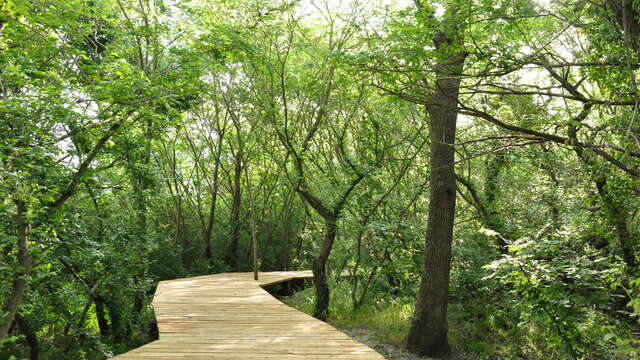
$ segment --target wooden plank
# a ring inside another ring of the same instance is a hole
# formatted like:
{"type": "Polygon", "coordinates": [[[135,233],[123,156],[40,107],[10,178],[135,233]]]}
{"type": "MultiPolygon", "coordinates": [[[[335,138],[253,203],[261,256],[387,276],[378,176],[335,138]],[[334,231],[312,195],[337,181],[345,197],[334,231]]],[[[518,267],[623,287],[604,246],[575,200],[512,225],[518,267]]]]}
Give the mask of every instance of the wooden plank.
{"type": "Polygon", "coordinates": [[[160,339],[114,358],[120,360],[169,360],[174,359],[277,360],[380,360],[384,358],[372,349],[356,341],[329,325],[287,306],[267,293],[262,287],[298,278],[312,278],[311,271],[261,273],[259,281],[253,281],[253,273],[227,273],[164,281],[159,283],[153,302],[159,329],[160,339]]]}
{"type": "Polygon", "coordinates": [[[258,360],[267,359],[284,360],[358,360],[385,359],[379,355],[375,357],[370,354],[309,354],[305,355],[293,354],[275,354],[253,353],[211,353],[177,352],[169,351],[167,352],[147,352],[129,353],[115,357],[116,360],[128,360],[132,359],[159,360],[187,359],[200,360],[258,360]]]}
{"type": "MultiPolygon", "coordinates": [[[[285,336],[277,337],[269,336],[253,338],[241,337],[234,338],[233,343],[229,341],[230,337],[219,338],[205,337],[207,338],[197,337],[188,337],[182,336],[168,337],[162,340],[158,340],[144,346],[144,347],[155,346],[173,346],[177,343],[182,344],[189,344],[189,346],[199,346],[203,345],[210,346],[238,346],[250,348],[254,347],[271,346],[289,346],[292,344],[296,344],[300,346],[318,346],[318,341],[311,337],[302,337],[294,335],[290,336],[285,336]]],[[[351,338],[345,336],[341,338],[329,339],[324,339],[322,346],[336,346],[340,347],[349,346],[356,346],[360,347],[360,344],[355,344],[351,338]]]]}

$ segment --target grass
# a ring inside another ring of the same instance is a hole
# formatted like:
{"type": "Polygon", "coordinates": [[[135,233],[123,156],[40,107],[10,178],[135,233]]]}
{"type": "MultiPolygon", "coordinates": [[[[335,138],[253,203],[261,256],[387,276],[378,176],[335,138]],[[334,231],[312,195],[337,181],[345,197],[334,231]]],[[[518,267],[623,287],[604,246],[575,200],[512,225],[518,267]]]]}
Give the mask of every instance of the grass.
{"type": "MultiPolygon", "coordinates": [[[[330,316],[329,321],[335,327],[348,330],[353,330],[365,328],[373,332],[378,341],[398,347],[401,347],[408,331],[413,310],[413,306],[409,299],[390,300],[385,298],[371,299],[357,310],[353,311],[348,285],[344,284],[337,285],[334,282],[331,286],[330,316]]],[[[314,293],[313,288],[307,288],[283,300],[291,306],[310,315],[313,313],[314,301],[314,293]]]]}

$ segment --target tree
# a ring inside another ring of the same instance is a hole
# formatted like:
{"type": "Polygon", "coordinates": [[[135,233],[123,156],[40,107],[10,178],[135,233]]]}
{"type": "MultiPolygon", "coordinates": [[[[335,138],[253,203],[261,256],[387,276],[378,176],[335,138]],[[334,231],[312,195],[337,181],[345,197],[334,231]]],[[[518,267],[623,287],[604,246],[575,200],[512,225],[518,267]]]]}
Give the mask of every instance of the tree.
{"type": "MultiPolygon", "coordinates": [[[[12,274],[13,284],[3,304],[0,325],[0,338],[6,337],[23,298],[35,262],[28,244],[41,241],[48,236],[46,229],[57,222],[65,204],[77,194],[82,183],[89,176],[111,167],[115,162],[102,164],[105,153],[112,150],[112,142],[122,134],[124,129],[132,130],[142,123],[159,125],[158,116],[174,114],[172,106],[181,101],[190,90],[180,84],[186,73],[169,72],[165,78],[153,78],[152,68],[138,68],[127,60],[127,40],[130,34],[125,32],[116,36],[108,31],[120,21],[131,24],[125,12],[119,19],[113,7],[77,6],[80,2],[56,2],[31,5],[26,19],[11,19],[3,34],[3,46],[13,43],[2,54],[3,68],[9,70],[2,73],[3,92],[2,131],[10,136],[2,138],[2,170],[10,175],[4,185],[13,205],[4,209],[15,217],[15,252],[7,250],[7,254],[14,254],[19,265],[12,274]],[[32,122],[33,117],[47,119],[42,122],[32,122]],[[116,51],[122,51],[126,55],[120,58],[116,51]],[[65,36],[49,36],[57,32],[65,36]],[[17,56],[25,51],[29,56],[17,56]],[[79,12],[69,11],[77,7],[79,12]]],[[[161,72],[168,70],[165,66],[154,70],[161,72]]],[[[154,59],[156,64],[163,65],[158,59],[154,59]]],[[[144,65],[152,57],[147,56],[144,65]]],[[[148,47],[154,46],[147,40],[148,47]]]]}
{"type": "Polygon", "coordinates": [[[0,358],[108,358],[154,339],[153,314],[149,305],[157,281],[232,271],[314,270],[314,286],[290,300],[325,321],[366,327],[390,345],[405,341],[411,351],[440,358],[454,349],[497,358],[628,358],[634,356],[640,217],[640,130],[637,79],[640,28],[636,1],[435,0],[407,6],[381,1],[154,1],[8,0],[0,6],[0,280],[0,358]]]}
{"type": "MultiPolygon", "coordinates": [[[[426,105],[431,133],[430,158],[431,176],[430,181],[429,214],[425,244],[425,258],[420,293],[416,305],[415,313],[407,340],[408,348],[417,354],[438,357],[449,355],[447,308],[448,302],[449,274],[451,265],[451,246],[453,238],[453,223],[455,211],[456,191],[454,160],[454,150],[458,97],[466,53],[463,47],[457,26],[456,15],[461,9],[455,8],[447,8],[445,16],[447,20],[440,24],[434,39],[435,54],[440,62],[435,65],[435,84],[426,105]]],[[[427,12],[418,2],[419,11],[427,12]]]]}
{"type": "MultiPolygon", "coordinates": [[[[346,144],[350,141],[361,142],[361,134],[353,133],[355,118],[362,117],[365,121],[377,124],[379,115],[359,111],[358,107],[363,105],[368,91],[358,83],[355,87],[339,82],[341,71],[327,53],[343,53],[351,40],[354,29],[348,25],[339,28],[328,12],[329,21],[333,22],[328,33],[315,34],[309,30],[303,28],[289,15],[283,43],[280,33],[266,37],[276,49],[270,64],[254,60],[253,67],[257,74],[267,70],[271,79],[264,86],[268,95],[264,101],[269,111],[265,114],[265,120],[271,124],[285,152],[282,162],[287,172],[287,176],[294,189],[300,196],[323,220],[323,236],[319,251],[312,265],[316,295],[314,316],[322,320],[328,320],[330,292],[328,283],[327,264],[337,236],[338,224],[345,206],[351,194],[367,175],[383,161],[383,151],[379,149],[372,156],[353,159],[352,148],[346,144]],[[319,191],[317,186],[310,185],[309,166],[328,175],[323,185],[329,189],[319,191]],[[297,69],[307,69],[303,76],[309,80],[308,84],[297,84],[290,76],[293,66],[297,69]],[[325,154],[324,163],[308,160],[305,153],[314,148],[318,149],[325,154]],[[299,41],[309,47],[310,54],[295,53],[290,51],[299,41]],[[329,147],[316,142],[320,133],[332,140],[329,147]],[[314,69],[304,65],[317,61],[316,57],[310,55],[320,56],[322,63],[314,69]],[[313,36],[318,43],[314,45],[306,40],[302,35],[313,36]],[[303,111],[293,112],[292,108],[301,108],[303,111]],[[338,100],[338,91],[342,96],[343,101],[338,100]],[[295,56],[297,61],[291,59],[295,56]]],[[[348,15],[347,25],[359,21],[358,8],[353,8],[348,15]]]]}

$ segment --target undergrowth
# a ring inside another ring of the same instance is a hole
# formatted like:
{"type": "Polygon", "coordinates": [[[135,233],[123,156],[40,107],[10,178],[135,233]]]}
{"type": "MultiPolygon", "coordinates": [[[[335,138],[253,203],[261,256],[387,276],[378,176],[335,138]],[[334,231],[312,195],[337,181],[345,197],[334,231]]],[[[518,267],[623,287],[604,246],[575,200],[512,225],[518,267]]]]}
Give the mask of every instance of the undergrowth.
{"type": "MultiPolygon", "coordinates": [[[[449,336],[451,345],[455,353],[454,359],[479,359],[483,360],[522,359],[534,360],[569,359],[558,347],[551,346],[547,337],[549,329],[542,328],[534,323],[516,323],[512,320],[519,317],[512,313],[513,309],[504,308],[499,301],[492,302],[480,301],[476,298],[470,297],[464,302],[453,299],[449,306],[449,336]]],[[[373,296],[358,309],[353,311],[348,282],[335,282],[331,284],[331,295],[329,323],[342,330],[353,331],[365,329],[374,337],[377,344],[386,344],[398,349],[404,349],[404,341],[409,331],[415,298],[407,296],[394,296],[387,294],[373,296]]],[[[282,300],[289,305],[310,315],[313,313],[314,299],[314,291],[312,286],[282,300]]],[[[574,359],[594,360],[631,359],[617,355],[612,351],[585,354],[574,359]]],[[[580,325],[587,327],[606,327],[607,318],[600,313],[594,312],[588,322],[580,325]]],[[[598,334],[594,342],[602,340],[598,334]]]]}

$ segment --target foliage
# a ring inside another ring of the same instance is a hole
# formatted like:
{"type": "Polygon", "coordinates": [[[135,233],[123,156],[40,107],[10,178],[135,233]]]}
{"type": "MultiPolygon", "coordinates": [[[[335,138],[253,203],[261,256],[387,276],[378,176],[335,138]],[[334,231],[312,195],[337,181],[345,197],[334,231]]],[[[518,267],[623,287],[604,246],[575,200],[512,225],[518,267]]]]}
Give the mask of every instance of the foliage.
{"type": "MultiPolygon", "coordinates": [[[[377,1],[251,1],[0,0],[0,358],[78,359],[105,359],[155,339],[151,301],[158,281],[220,272],[253,270],[252,250],[255,239],[261,271],[309,269],[317,262],[333,225],[336,236],[326,255],[331,322],[342,329],[368,328],[382,341],[401,348],[411,323],[423,266],[431,174],[429,112],[443,55],[457,50],[466,55],[459,96],[455,163],[457,190],[452,265],[448,290],[450,339],[456,351],[486,359],[622,359],[638,357],[640,200],[640,136],[637,60],[640,48],[639,2],[498,0],[393,2],[377,1]],[[439,51],[435,45],[443,32],[456,35],[439,51]]],[[[308,288],[290,299],[293,305],[313,314],[314,292],[308,288]]]]}
{"type": "Polygon", "coordinates": [[[547,342],[539,344],[542,352],[560,348],[562,357],[575,359],[580,358],[605,358],[612,351],[602,342],[594,339],[602,339],[608,323],[613,320],[605,315],[614,306],[611,296],[611,285],[625,273],[620,262],[603,256],[596,250],[569,238],[553,237],[544,241],[528,238],[521,238],[512,244],[507,255],[486,266],[493,272],[489,276],[505,286],[510,296],[511,305],[519,315],[517,328],[524,332],[536,331],[547,342]]]}

